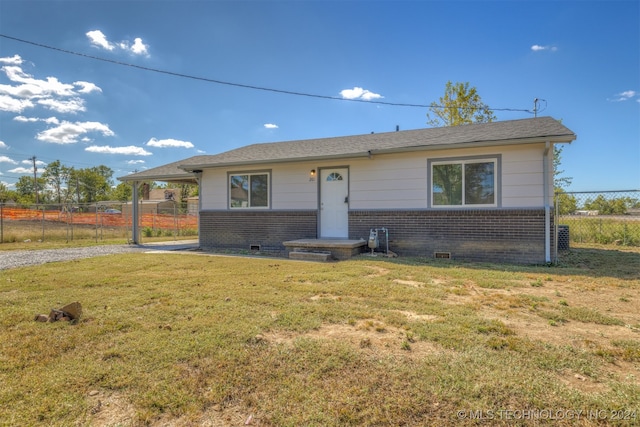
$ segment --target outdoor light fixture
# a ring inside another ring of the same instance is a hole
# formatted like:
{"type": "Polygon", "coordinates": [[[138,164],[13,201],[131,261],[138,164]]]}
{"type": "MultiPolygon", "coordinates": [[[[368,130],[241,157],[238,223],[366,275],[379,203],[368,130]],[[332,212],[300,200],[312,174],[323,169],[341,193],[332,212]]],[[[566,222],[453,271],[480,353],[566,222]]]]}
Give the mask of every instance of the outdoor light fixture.
{"type": "Polygon", "coordinates": [[[309,181],[314,181],[315,179],[316,174],[316,170],[315,169],[311,169],[313,170],[310,170],[310,174],[309,181]]]}

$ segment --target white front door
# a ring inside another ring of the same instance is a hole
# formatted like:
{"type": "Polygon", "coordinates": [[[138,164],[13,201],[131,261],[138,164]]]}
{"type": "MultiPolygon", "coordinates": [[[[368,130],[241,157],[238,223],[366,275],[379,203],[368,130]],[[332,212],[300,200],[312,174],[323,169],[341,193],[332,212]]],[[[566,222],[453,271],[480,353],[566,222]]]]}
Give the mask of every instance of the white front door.
{"type": "Polygon", "coordinates": [[[348,238],[348,213],[349,201],[348,168],[329,168],[321,170],[320,177],[320,238],[348,238]]]}

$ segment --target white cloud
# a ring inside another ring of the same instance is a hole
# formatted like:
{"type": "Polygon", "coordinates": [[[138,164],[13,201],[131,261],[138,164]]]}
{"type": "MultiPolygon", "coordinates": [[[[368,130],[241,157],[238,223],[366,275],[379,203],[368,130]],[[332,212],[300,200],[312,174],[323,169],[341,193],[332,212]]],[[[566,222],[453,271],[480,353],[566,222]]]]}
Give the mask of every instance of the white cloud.
{"type": "Polygon", "coordinates": [[[352,89],[345,89],[340,92],[340,95],[345,99],[357,99],[369,101],[375,99],[383,98],[382,95],[371,92],[368,90],[359,87],[355,87],[352,89]]]}
{"type": "Polygon", "coordinates": [[[109,51],[113,51],[117,48],[136,55],[145,56],[149,56],[148,49],[148,45],[144,44],[141,38],[135,38],[133,43],[127,40],[116,43],[111,42],[107,39],[106,35],[99,30],[93,30],[86,33],[86,35],[89,39],[90,43],[96,47],[104,49],[109,51]]]}
{"type": "Polygon", "coordinates": [[[99,30],[93,30],[86,33],[86,35],[89,39],[91,44],[104,49],[112,51],[116,46],[109,42],[104,34],[99,30]]]}
{"type": "Polygon", "coordinates": [[[172,139],[165,139],[159,140],[153,137],[145,144],[148,146],[163,148],[171,147],[192,148],[195,146],[191,142],[172,139]]]}
{"type": "Polygon", "coordinates": [[[74,86],[80,86],[79,93],[84,93],[82,94],[90,93],[95,91],[98,92],[102,92],[102,89],[93,83],[82,81],[73,82],[74,86]]]}
{"type": "Polygon", "coordinates": [[[24,72],[20,66],[7,65],[1,68],[12,82],[21,83],[23,85],[14,87],[18,89],[15,95],[26,97],[38,95],[43,96],[50,96],[54,95],[61,96],[71,96],[75,95],[74,86],[70,84],[61,83],[56,77],[47,77],[46,80],[35,79],[32,75],[24,72]]]}
{"type": "Polygon", "coordinates": [[[62,114],[70,114],[87,111],[84,105],[84,100],[80,98],[74,98],[67,100],[57,100],[50,98],[39,100],[38,99],[37,103],[47,108],[62,114]]]}
{"type": "Polygon", "coordinates": [[[143,160],[128,160],[126,163],[130,165],[144,164],[146,162],[143,160]]]}
{"type": "Polygon", "coordinates": [[[199,154],[205,154],[206,152],[206,151],[198,149],[195,151],[199,154]]]}
{"type": "Polygon", "coordinates": [[[553,52],[557,51],[557,47],[553,46],[544,46],[535,44],[537,45],[531,45],[531,50],[535,52],[548,50],[553,52]]]}
{"type": "Polygon", "coordinates": [[[7,163],[16,165],[19,163],[14,160],[6,156],[0,156],[0,163],[7,163]]]}
{"type": "Polygon", "coordinates": [[[28,117],[22,116],[17,116],[13,118],[14,119],[12,120],[26,123],[31,122],[44,122],[48,124],[55,124],[55,125],[59,124],[59,120],[55,117],[50,117],[45,119],[41,118],[28,117]]]}
{"type": "Polygon", "coordinates": [[[0,111],[5,111],[15,113],[20,113],[24,110],[28,108],[33,108],[34,104],[29,100],[25,100],[17,99],[7,95],[0,94],[0,111]]]}
{"type": "Polygon", "coordinates": [[[108,154],[120,154],[129,155],[148,156],[153,154],[140,147],[132,146],[122,147],[100,146],[91,146],[86,148],[85,147],[85,151],[97,153],[108,154]]]}
{"type": "Polygon", "coordinates": [[[109,129],[108,125],[97,122],[78,122],[72,123],[64,120],[62,123],[55,127],[48,129],[37,134],[36,139],[45,142],[60,144],[70,144],[77,143],[80,137],[90,132],[100,132],[104,136],[113,136],[114,132],[109,129]]]}
{"type": "MultiPolygon", "coordinates": [[[[36,160],[36,166],[44,166],[48,165],[44,162],[39,160],[36,160]]],[[[31,160],[24,160],[20,163],[23,164],[32,165],[33,163],[33,161],[31,160]]]]}
{"type": "Polygon", "coordinates": [[[25,173],[33,174],[34,172],[33,168],[30,168],[19,167],[6,171],[10,173],[27,174],[25,173]]]}
{"type": "Polygon", "coordinates": [[[23,63],[24,62],[20,56],[16,54],[12,57],[0,57],[0,63],[8,64],[13,65],[19,65],[23,63]]]}
{"type": "Polygon", "coordinates": [[[264,127],[268,129],[275,129],[279,128],[278,125],[269,123],[265,124],[264,123],[264,127]]]}
{"type": "Polygon", "coordinates": [[[0,141],[0,148],[8,148],[7,144],[2,141],[0,141]]]}
{"type": "Polygon", "coordinates": [[[130,49],[134,54],[139,55],[143,55],[148,56],[148,45],[147,45],[143,43],[141,38],[135,38],[134,43],[131,47],[130,49]]]}
{"type": "Polygon", "coordinates": [[[622,102],[630,100],[634,98],[636,98],[636,102],[640,102],[640,93],[636,91],[632,90],[628,90],[620,93],[615,94],[613,98],[609,98],[608,100],[612,102],[622,102]]]}
{"type": "Polygon", "coordinates": [[[29,118],[20,115],[13,118],[14,121],[23,122],[37,122],[41,120],[37,118],[29,118]]]}
{"type": "Polygon", "coordinates": [[[85,102],[80,95],[102,91],[99,87],[92,83],[83,81],[79,81],[72,84],[63,83],[53,76],[45,79],[37,79],[27,73],[19,66],[13,64],[1,66],[0,70],[5,74],[12,84],[0,84],[0,111],[20,113],[27,109],[33,108],[39,105],[63,114],[86,111],[85,102]]]}

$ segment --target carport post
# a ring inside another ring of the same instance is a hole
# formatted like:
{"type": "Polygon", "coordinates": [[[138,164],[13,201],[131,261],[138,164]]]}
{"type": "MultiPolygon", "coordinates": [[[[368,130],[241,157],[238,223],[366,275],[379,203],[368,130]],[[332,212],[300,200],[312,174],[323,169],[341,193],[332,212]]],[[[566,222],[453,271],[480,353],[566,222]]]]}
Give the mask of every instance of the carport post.
{"type": "Polygon", "coordinates": [[[138,208],[139,198],[138,193],[139,181],[133,181],[132,198],[132,244],[139,244],[139,212],[138,208]]]}

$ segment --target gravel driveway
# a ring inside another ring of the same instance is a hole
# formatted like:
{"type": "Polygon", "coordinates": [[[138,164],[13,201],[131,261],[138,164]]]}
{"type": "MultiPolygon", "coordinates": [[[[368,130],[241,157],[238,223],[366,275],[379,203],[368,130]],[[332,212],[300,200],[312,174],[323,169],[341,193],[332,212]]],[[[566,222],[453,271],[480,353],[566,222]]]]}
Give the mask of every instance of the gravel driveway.
{"type": "Polygon", "coordinates": [[[116,254],[138,252],[147,252],[153,250],[179,250],[192,249],[195,247],[193,243],[167,243],[169,244],[147,245],[111,245],[41,250],[0,251],[0,270],[4,270],[12,268],[42,264],[52,262],[67,261],[77,259],[116,254]]]}

